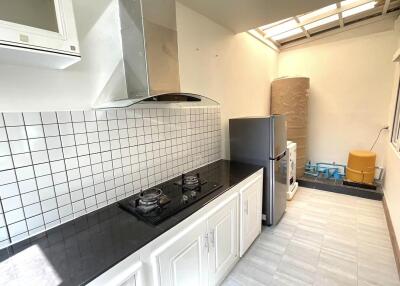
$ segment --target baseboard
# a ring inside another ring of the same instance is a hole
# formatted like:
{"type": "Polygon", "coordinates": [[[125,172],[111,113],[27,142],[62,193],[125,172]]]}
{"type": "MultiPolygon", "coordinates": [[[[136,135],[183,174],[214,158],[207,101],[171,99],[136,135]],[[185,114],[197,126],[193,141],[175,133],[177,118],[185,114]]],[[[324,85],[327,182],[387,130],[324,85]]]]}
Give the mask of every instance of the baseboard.
{"type": "Polygon", "coordinates": [[[388,208],[386,200],[386,198],[384,195],[383,200],[383,206],[386,219],[389,232],[393,250],[395,258],[397,268],[399,277],[400,277],[400,251],[398,242],[395,234],[394,229],[388,208]]]}

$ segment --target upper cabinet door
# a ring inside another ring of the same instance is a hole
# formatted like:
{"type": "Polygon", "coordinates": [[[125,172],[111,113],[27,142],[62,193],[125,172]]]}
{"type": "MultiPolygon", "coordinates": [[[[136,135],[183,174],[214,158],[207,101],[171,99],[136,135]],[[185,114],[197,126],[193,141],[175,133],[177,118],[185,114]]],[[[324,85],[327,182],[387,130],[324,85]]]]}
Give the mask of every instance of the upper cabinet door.
{"type": "Polygon", "coordinates": [[[261,232],[262,218],[262,201],[263,181],[263,177],[264,176],[260,175],[248,184],[243,187],[240,191],[240,257],[244,256],[243,255],[261,232]]]}
{"type": "Polygon", "coordinates": [[[210,281],[209,285],[219,285],[239,259],[239,249],[238,232],[239,228],[238,211],[238,196],[236,196],[223,207],[209,218],[208,222],[210,246],[210,253],[209,251],[210,259],[210,281]]]}
{"type": "Polygon", "coordinates": [[[157,266],[159,285],[164,286],[185,286],[189,285],[194,286],[203,286],[208,284],[208,255],[209,243],[207,237],[207,223],[204,221],[197,225],[180,234],[175,238],[168,242],[160,248],[159,252],[156,256],[157,266]]]}
{"type": "MultiPolygon", "coordinates": [[[[76,61],[80,54],[79,45],[73,9],[72,0],[2,0],[0,3],[0,48],[5,51],[0,51],[0,58],[5,58],[4,54],[8,53],[6,57],[10,57],[10,47],[16,51],[19,49],[29,49],[43,52],[44,51],[56,53],[60,55],[65,55],[74,56],[76,61]]],[[[29,62],[29,57],[26,62],[29,62]]]]}

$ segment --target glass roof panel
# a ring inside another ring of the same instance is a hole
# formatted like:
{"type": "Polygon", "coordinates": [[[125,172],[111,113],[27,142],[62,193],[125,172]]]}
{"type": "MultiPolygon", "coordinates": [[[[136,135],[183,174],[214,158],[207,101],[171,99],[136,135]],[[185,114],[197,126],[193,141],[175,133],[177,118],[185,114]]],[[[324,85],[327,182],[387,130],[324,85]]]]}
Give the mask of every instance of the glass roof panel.
{"type": "Polygon", "coordinates": [[[332,22],[340,20],[339,19],[339,15],[337,14],[330,16],[317,21],[311,23],[304,26],[305,29],[308,30],[324,25],[332,22]]]}
{"type": "Polygon", "coordinates": [[[298,24],[297,23],[294,19],[292,19],[280,24],[279,24],[270,28],[263,30],[267,35],[271,37],[288,31],[292,29],[297,28],[298,24]]]}
{"type": "Polygon", "coordinates": [[[302,33],[303,33],[303,30],[301,28],[297,28],[288,31],[271,37],[272,39],[276,41],[291,37],[292,36],[302,33]]]}
{"type": "Polygon", "coordinates": [[[377,2],[373,1],[351,9],[342,12],[343,19],[344,18],[360,13],[374,8],[377,2]]]}
{"type": "Polygon", "coordinates": [[[330,11],[337,9],[337,5],[335,4],[331,4],[333,5],[330,5],[312,12],[308,13],[298,17],[298,19],[302,22],[303,22],[309,19],[323,14],[330,11]]]}

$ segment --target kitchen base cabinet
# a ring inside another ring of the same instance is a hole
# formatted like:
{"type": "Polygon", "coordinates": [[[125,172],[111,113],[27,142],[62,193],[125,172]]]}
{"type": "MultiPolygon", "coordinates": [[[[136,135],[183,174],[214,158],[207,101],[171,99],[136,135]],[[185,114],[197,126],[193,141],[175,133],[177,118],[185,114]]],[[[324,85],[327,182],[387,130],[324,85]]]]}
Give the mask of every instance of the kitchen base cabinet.
{"type": "Polygon", "coordinates": [[[156,254],[157,267],[160,285],[169,285],[182,286],[189,285],[198,286],[207,285],[208,275],[208,250],[209,244],[207,236],[207,226],[206,222],[202,222],[172,241],[167,243],[158,254],[156,254]]]}
{"type": "Polygon", "coordinates": [[[218,197],[166,232],[123,261],[100,276],[88,285],[137,286],[194,286],[219,285],[233,268],[243,254],[261,232],[261,228],[263,177],[263,170],[261,169],[218,197]]]}
{"type": "Polygon", "coordinates": [[[262,216],[262,202],[263,180],[263,176],[261,175],[251,181],[240,189],[240,255],[241,258],[247,250],[261,232],[262,216]]]}
{"type": "Polygon", "coordinates": [[[156,270],[158,274],[160,285],[165,286],[196,285],[200,286],[209,285],[216,285],[222,281],[237,261],[238,257],[238,198],[237,194],[210,212],[209,217],[188,231],[164,245],[155,255],[157,263],[156,270]]]}
{"type": "Polygon", "coordinates": [[[239,250],[238,235],[239,231],[238,218],[238,197],[235,197],[220,210],[211,216],[208,220],[209,236],[210,240],[209,261],[209,272],[210,274],[209,285],[219,285],[239,259],[239,250]]]}
{"type": "Polygon", "coordinates": [[[147,284],[142,280],[144,279],[142,271],[143,271],[143,265],[137,253],[135,253],[130,256],[94,280],[87,285],[92,286],[102,286],[106,285],[115,286],[144,286],[147,284]]]}

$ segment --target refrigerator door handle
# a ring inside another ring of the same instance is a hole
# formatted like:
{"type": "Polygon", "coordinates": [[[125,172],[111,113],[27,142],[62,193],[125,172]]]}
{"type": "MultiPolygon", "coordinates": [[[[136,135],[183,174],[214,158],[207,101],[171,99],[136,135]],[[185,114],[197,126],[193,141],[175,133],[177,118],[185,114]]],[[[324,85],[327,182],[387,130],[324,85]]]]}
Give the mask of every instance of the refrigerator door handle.
{"type": "Polygon", "coordinates": [[[285,158],[286,152],[285,150],[283,153],[279,155],[275,158],[270,158],[270,160],[277,161],[281,160],[284,156],[285,158]]]}

